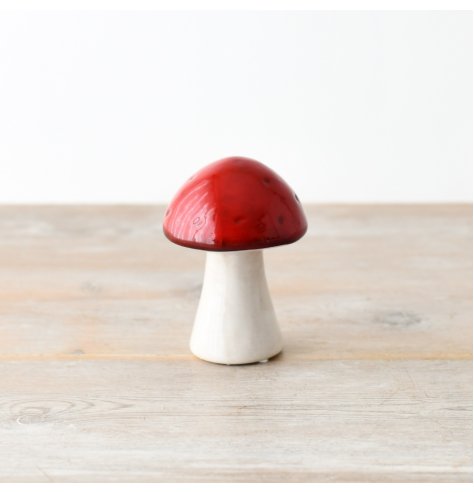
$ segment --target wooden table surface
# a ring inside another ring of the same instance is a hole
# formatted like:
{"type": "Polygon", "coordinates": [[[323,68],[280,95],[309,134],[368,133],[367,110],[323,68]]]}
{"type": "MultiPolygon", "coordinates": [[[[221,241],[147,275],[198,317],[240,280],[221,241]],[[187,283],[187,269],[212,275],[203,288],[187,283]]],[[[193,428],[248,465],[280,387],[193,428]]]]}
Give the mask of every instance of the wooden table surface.
{"type": "Polygon", "coordinates": [[[286,344],[283,353],[266,364],[227,367],[199,361],[189,353],[188,341],[202,282],[205,253],[172,245],[161,235],[162,206],[0,206],[0,481],[126,481],[137,482],[162,481],[472,481],[472,211],[470,205],[306,206],[310,226],[307,236],[296,244],[266,250],[267,276],[286,344]]]}

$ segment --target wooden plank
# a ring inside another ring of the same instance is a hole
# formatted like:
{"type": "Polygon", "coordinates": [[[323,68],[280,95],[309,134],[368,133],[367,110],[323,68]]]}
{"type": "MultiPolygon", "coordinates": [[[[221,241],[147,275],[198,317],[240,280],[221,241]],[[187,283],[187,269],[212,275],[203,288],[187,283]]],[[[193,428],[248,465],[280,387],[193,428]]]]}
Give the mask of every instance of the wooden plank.
{"type": "Polygon", "coordinates": [[[285,352],[265,365],[229,367],[204,363],[189,355],[188,340],[202,281],[204,253],[171,245],[161,234],[162,206],[0,206],[0,481],[467,481],[472,480],[472,209],[470,205],[316,205],[307,207],[310,228],[306,237],[294,245],[266,250],[267,273],[276,310],[285,336],[285,352]]]}
{"type": "Polygon", "coordinates": [[[227,367],[196,361],[172,362],[134,361],[0,362],[2,381],[0,428],[1,446],[0,479],[12,481],[258,481],[470,481],[472,459],[470,363],[465,361],[341,361],[287,362],[277,359],[265,365],[227,367]]]}
{"type": "MultiPolygon", "coordinates": [[[[320,206],[307,207],[310,227],[308,235],[296,244],[265,251],[267,273],[276,311],[286,340],[285,353],[293,359],[472,359],[472,239],[470,206],[320,206]]],[[[0,211],[0,339],[2,358],[94,358],[189,357],[188,340],[201,287],[205,256],[203,252],[177,247],[167,241],[161,233],[162,207],[142,206],[76,206],[56,207],[2,206],[0,211]]]]}

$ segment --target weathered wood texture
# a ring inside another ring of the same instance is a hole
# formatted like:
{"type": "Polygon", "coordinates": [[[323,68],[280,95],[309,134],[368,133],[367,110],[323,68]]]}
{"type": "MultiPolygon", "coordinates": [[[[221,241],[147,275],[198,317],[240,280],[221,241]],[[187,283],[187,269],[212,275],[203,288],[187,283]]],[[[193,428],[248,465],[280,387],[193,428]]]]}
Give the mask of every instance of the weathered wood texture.
{"type": "Polygon", "coordinates": [[[265,254],[269,284],[286,343],[284,352],[267,364],[230,367],[205,363],[189,355],[188,340],[202,281],[204,253],[171,245],[161,234],[162,206],[0,206],[0,481],[472,481],[472,248],[471,207],[467,205],[369,206],[316,206],[306,207],[311,225],[307,236],[294,245],[266,250],[265,254]]]}

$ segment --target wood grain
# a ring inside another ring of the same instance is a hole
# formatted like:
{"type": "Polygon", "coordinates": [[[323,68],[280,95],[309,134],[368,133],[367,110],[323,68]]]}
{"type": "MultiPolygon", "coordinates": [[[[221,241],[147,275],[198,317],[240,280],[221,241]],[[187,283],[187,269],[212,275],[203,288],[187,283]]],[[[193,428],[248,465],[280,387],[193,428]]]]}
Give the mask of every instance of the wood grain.
{"type": "Polygon", "coordinates": [[[267,364],[231,367],[203,363],[189,354],[188,340],[202,281],[204,253],[171,245],[161,234],[162,206],[0,206],[0,481],[295,481],[398,481],[472,481],[472,211],[470,205],[346,205],[336,206],[314,205],[306,208],[310,227],[306,237],[294,245],[266,250],[267,275],[285,340],[285,351],[267,364]]]}

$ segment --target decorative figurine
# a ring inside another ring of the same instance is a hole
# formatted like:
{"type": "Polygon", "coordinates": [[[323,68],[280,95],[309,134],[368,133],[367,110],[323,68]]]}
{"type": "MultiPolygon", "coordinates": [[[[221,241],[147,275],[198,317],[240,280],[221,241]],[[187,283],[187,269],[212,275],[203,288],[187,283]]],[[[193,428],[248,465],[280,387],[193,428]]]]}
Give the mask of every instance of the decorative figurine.
{"type": "Polygon", "coordinates": [[[163,225],[164,233],[170,241],[183,246],[207,251],[206,266],[202,291],[190,342],[191,351],[198,357],[207,361],[223,364],[244,364],[265,361],[282,350],[282,340],[266,281],[263,260],[262,249],[292,243],[301,238],[307,230],[307,222],[299,199],[283,179],[266,166],[254,160],[240,157],[230,157],[208,165],[191,177],[177,193],[166,211],[163,225]]]}

